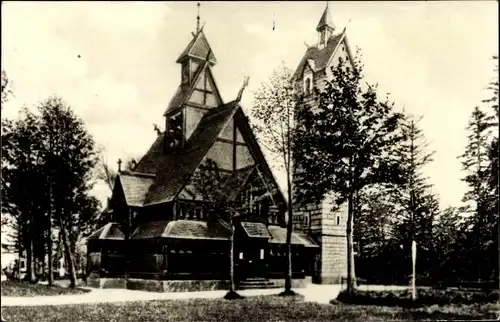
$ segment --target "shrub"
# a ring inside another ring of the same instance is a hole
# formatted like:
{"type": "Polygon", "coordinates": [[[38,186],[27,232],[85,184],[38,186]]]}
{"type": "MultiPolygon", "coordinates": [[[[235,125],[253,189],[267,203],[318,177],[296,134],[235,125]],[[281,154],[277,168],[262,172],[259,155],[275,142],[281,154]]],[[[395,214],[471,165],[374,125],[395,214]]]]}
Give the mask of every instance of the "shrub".
{"type": "Polygon", "coordinates": [[[499,301],[499,291],[473,291],[451,290],[421,289],[417,289],[417,298],[414,302],[411,298],[411,293],[409,290],[399,291],[364,291],[356,290],[350,294],[346,291],[340,292],[336,300],[348,304],[359,304],[368,305],[389,306],[414,307],[436,305],[463,304],[464,305],[482,303],[494,303],[499,301]]]}

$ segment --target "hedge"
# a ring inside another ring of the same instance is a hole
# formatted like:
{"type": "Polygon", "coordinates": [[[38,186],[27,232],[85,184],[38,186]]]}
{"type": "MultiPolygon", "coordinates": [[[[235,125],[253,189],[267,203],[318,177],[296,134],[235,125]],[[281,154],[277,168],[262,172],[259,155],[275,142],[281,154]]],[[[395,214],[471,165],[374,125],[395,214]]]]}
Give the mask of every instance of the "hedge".
{"type": "Polygon", "coordinates": [[[355,304],[385,306],[416,307],[422,306],[435,305],[465,304],[463,305],[482,303],[495,303],[499,301],[499,290],[489,291],[474,291],[452,290],[417,289],[417,298],[414,302],[411,297],[411,290],[395,291],[364,291],[356,290],[350,294],[345,290],[340,292],[336,300],[346,304],[355,304]]]}

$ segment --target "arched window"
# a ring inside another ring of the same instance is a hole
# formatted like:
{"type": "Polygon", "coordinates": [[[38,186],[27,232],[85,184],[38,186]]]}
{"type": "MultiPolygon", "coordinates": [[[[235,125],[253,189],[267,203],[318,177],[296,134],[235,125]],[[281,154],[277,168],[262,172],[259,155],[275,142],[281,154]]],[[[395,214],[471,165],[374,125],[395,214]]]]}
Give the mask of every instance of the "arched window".
{"type": "Polygon", "coordinates": [[[305,94],[306,96],[311,94],[311,79],[309,78],[308,77],[305,81],[305,94]]]}

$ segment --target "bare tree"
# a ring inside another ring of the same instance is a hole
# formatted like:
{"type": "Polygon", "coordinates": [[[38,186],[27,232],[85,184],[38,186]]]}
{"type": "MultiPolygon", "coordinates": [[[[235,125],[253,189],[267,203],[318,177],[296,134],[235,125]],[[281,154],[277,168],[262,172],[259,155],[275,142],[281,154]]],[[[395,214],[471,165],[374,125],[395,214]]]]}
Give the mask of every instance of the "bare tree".
{"type": "Polygon", "coordinates": [[[287,178],[288,205],[287,236],[286,235],[287,257],[287,269],[285,281],[285,290],[281,295],[293,295],[292,286],[292,270],[291,239],[293,224],[292,194],[293,190],[293,176],[296,170],[293,163],[292,156],[294,137],[295,133],[294,128],[294,113],[301,100],[295,95],[292,84],[292,71],[283,65],[274,71],[268,83],[264,83],[254,94],[254,101],[252,115],[256,122],[252,124],[254,130],[257,134],[259,143],[272,153],[277,163],[285,171],[287,178]]]}

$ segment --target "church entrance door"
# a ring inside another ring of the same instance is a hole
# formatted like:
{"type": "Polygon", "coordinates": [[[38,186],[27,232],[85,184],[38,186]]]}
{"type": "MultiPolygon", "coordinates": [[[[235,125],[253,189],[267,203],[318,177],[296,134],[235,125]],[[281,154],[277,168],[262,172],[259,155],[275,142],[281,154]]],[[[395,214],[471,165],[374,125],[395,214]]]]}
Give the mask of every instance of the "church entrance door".
{"type": "Polygon", "coordinates": [[[266,262],[267,258],[266,249],[265,245],[254,245],[259,243],[249,243],[241,249],[238,255],[238,261],[241,268],[242,278],[264,277],[266,274],[266,262]]]}

